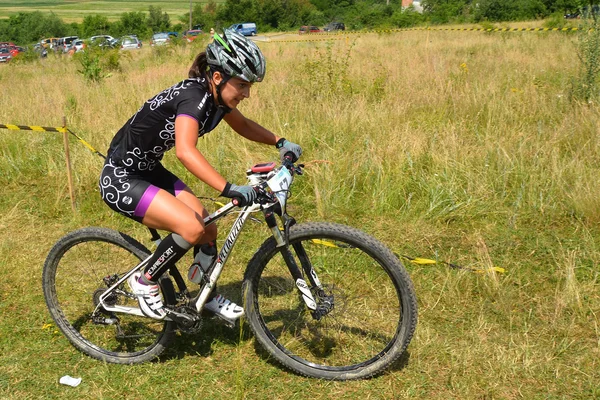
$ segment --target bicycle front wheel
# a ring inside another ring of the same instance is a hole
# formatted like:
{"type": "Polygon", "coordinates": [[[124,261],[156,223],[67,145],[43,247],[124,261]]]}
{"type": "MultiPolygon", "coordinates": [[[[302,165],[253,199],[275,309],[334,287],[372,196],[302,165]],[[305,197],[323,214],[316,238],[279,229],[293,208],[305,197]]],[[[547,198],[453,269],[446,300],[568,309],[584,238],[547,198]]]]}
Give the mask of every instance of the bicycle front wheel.
{"type": "Polygon", "coordinates": [[[399,358],[406,349],[415,331],[417,320],[417,303],[413,285],[406,271],[396,256],[380,242],[363,232],[347,226],[328,223],[311,223],[293,226],[290,230],[290,248],[299,265],[309,262],[314,269],[323,290],[312,287],[311,291],[317,303],[329,310],[323,317],[315,318],[305,304],[273,238],[267,239],[249,263],[244,282],[244,294],[247,318],[257,340],[272,356],[286,367],[303,375],[322,379],[341,380],[366,378],[381,373],[399,358]]]}
{"type": "MultiPolygon", "coordinates": [[[[159,321],[144,317],[122,313],[111,313],[97,307],[101,295],[118,279],[150,254],[146,248],[134,239],[124,234],[105,228],[90,227],[71,232],[59,240],[51,250],[45,262],[43,273],[43,291],[50,314],[62,332],[77,349],[94,358],[113,363],[130,364],[148,361],[162,353],[175,334],[173,322],[159,321]]],[[[131,294],[128,285],[124,283],[105,299],[112,305],[138,307],[138,302],[131,294]]],[[[169,303],[173,297],[162,283],[161,289],[165,303],[169,303]]]]}

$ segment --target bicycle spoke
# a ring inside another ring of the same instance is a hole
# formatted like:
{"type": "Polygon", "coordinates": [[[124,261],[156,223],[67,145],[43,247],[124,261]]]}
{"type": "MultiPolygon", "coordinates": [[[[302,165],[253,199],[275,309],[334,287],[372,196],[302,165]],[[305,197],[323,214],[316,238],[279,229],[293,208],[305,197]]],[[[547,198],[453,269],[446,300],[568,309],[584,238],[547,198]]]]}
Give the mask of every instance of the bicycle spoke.
{"type": "MultiPolygon", "coordinates": [[[[68,235],[56,244],[49,255],[44,268],[44,292],[49,309],[58,326],[76,347],[93,357],[113,362],[125,363],[149,360],[161,352],[164,347],[158,342],[167,342],[172,336],[172,326],[166,322],[129,314],[109,312],[99,305],[100,297],[122,276],[148,255],[133,240],[113,231],[100,228],[85,228],[68,235]]],[[[105,304],[137,308],[138,304],[127,283],[124,283],[104,298],[105,304]]]]}

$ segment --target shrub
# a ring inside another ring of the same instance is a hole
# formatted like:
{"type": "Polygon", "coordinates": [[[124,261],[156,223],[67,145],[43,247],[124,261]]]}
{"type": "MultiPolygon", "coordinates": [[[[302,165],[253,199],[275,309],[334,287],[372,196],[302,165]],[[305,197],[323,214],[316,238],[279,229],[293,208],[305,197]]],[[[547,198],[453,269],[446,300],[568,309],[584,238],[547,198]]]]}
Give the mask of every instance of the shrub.
{"type": "Polygon", "coordinates": [[[600,71],[600,24],[598,19],[586,19],[583,23],[579,35],[579,40],[577,53],[580,61],[579,75],[572,79],[572,99],[583,101],[588,103],[598,98],[598,78],[600,71]]]}

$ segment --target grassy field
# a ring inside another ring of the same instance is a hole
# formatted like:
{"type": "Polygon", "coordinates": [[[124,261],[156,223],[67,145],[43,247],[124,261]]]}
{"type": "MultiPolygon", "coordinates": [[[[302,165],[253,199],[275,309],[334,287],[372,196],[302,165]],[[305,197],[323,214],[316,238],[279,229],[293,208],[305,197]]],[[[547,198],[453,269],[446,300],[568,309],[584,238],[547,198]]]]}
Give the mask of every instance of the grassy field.
{"type": "MultiPolygon", "coordinates": [[[[161,361],[135,366],[106,365],[78,353],[57,330],[47,312],[41,288],[41,268],[50,247],[65,233],[83,226],[96,225],[123,230],[149,245],[147,231],[113,212],[100,201],[96,182],[103,161],[76,141],[71,141],[77,211],[70,207],[61,135],[0,130],[0,226],[3,235],[0,244],[0,314],[0,397],[14,399],[47,398],[112,398],[145,399],[162,397],[232,399],[392,399],[591,399],[600,398],[600,182],[599,109],[597,103],[581,104],[570,100],[571,81],[578,74],[577,36],[558,33],[411,32],[387,35],[366,34],[332,42],[273,42],[260,44],[268,60],[267,78],[240,107],[244,114],[303,146],[307,172],[295,189],[289,212],[300,221],[325,220],[350,224],[377,236],[399,254],[436,259],[481,269],[482,273],[451,269],[444,265],[407,265],[419,298],[419,324],[405,360],[383,375],[370,380],[332,383],[299,377],[280,368],[258,351],[246,325],[241,332],[207,321],[200,335],[180,336],[161,361]],[[84,379],[77,389],[59,385],[57,379],[66,374],[84,379]],[[492,265],[507,269],[505,274],[494,273],[492,265]]],[[[170,53],[146,48],[121,59],[122,69],[98,84],[85,83],[77,60],[53,57],[30,65],[0,65],[0,123],[60,126],[64,114],[70,127],[104,153],[112,136],[146,99],[185,76],[197,48],[179,48],[170,53]]],[[[233,182],[242,182],[247,165],[276,158],[275,150],[244,141],[223,125],[200,141],[199,148],[222,174],[233,182]]],[[[239,284],[248,258],[267,235],[267,229],[251,223],[242,236],[222,277],[223,288],[235,300],[240,301],[239,284]]],[[[170,153],[163,161],[200,195],[218,195],[193,179],[170,153]]]]}
{"type": "MultiPolygon", "coordinates": [[[[175,0],[167,2],[156,0],[98,0],[94,1],[82,0],[73,0],[69,1],[59,0],[26,0],[22,1],[0,0],[0,18],[7,18],[19,12],[30,12],[34,11],[51,12],[55,14],[66,22],[81,22],[86,15],[102,15],[107,17],[111,21],[117,20],[123,12],[142,11],[147,12],[149,6],[159,7],[164,12],[168,13],[174,23],[178,21],[179,17],[189,12],[190,0],[175,0]]],[[[200,1],[194,0],[192,4],[207,3],[207,1],[200,1]]]]}

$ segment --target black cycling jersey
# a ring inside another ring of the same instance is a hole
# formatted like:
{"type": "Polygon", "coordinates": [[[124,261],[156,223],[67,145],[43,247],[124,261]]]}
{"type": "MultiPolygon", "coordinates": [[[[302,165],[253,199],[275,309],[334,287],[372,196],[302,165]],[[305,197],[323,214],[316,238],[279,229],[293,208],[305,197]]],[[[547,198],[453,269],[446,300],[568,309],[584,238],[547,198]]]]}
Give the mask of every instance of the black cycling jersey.
{"type": "Polygon", "coordinates": [[[197,120],[199,124],[198,138],[214,129],[222,119],[225,113],[224,109],[215,105],[213,97],[204,78],[191,78],[178,83],[160,93],[146,102],[118,132],[111,142],[108,152],[108,157],[117,165],[124,167],[127,173],[142,173],[152,171],[157,163],[161,160],[165,152],[175,146],[175,120],[177,116],[184,115],[191,117],[197,120]]]}
{"type": "Polygon", "coordinates": [[[102,198],[112,209],[137,221],[141,222],[149,206],[159,189],[163,189],[175,196],[187,186],[160,164],[165,152],[175,146],[175,118],[182,115],[196,119],[199,124],[198,138],[215,128],[226,112],[224,108],[216,106],[205,79],[194,78],[184,80],[165,90],[146,102],[138,111],[118,132],[111,143],[100,179],[99,185],[102,198]]]}

